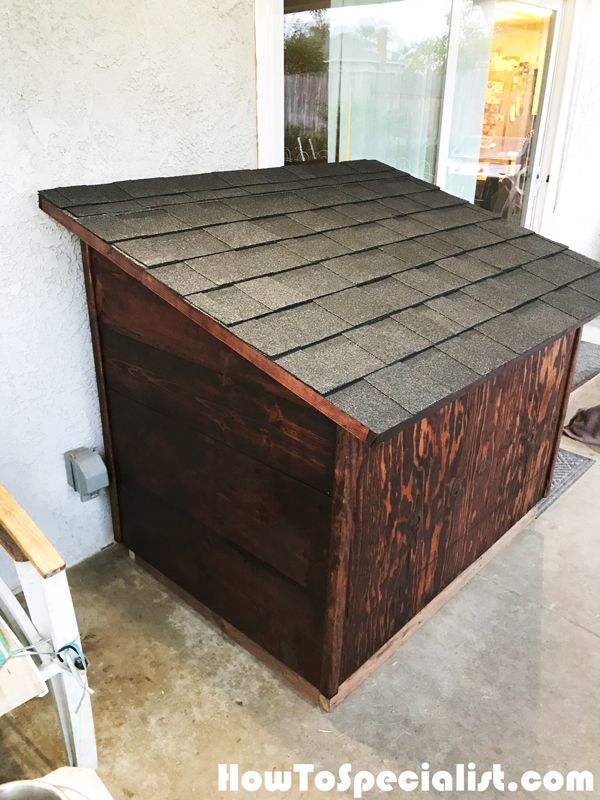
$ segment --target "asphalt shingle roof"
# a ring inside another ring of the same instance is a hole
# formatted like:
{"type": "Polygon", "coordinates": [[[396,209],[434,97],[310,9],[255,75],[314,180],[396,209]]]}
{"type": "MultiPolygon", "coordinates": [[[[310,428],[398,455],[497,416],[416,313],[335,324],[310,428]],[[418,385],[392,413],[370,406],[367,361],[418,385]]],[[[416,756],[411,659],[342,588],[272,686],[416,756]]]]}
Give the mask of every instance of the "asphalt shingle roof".
{"type": "Polygon", "coordinates": [[[600,264],[380,162],[366,160],[339,164],[304,164],[275,168],[124,181],[100,186],[74,186],[40,192],[40,196],[134,261],[175,292],[378,434],[384,433],[563,332],[580,325],[600,313],[600,264]]]}

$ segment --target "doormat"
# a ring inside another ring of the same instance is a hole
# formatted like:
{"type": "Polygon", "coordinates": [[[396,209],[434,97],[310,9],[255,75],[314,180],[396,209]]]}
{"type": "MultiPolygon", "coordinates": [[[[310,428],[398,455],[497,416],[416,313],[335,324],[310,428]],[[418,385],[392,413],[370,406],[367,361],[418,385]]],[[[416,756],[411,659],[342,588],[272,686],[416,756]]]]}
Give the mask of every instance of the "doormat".
{"type": "Polygon", "coordinates": [[[556,463],[549,494],[537,504],[537,517],[554,503],[562,494],[592,466],[595,460],[564,449],[559,449],[556,463]]]}

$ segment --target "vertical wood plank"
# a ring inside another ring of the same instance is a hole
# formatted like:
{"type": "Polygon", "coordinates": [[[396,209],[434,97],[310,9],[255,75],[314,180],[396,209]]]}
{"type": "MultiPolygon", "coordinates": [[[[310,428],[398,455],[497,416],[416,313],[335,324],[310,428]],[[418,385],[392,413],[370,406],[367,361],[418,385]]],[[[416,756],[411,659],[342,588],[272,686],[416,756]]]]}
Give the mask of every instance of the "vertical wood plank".
{"type": "Polygon", "coordinates": [[[347,593],[350,547],[354,532],[357,486],[359,485],[364,446],[346,431],[340,428],[337,434],[335,465],[335,483],[332,510],[329,550],[325,625],[324,631],[320,691],[327,698],[334,696],[339,688],[347,593]]]}
{"type": "Polygon", "coordinates": [[[102,351],[102,346],[98,320],[98,314],[92,269],[91,248],[82,240],[81,246],[92,343],[104,443],[105,455],[109,477],[109,493],[114,537],[116,541],[122,541],[122,537],[116,472],[113,446],[106,391],[106,387],[102,351]]]}
{"type": "Polygon", "coordinates": [[[570,331],[462,393],[388,440],[365,447],[362,468],[354,494],[356,507],[353,538],[351,542],[343,648],[340,677],[342,683],[442,591],[456,577],[491,546],[542,497],[562,424],[563,408],[571,373],[575,333],[570,331]]]}
{"type": "Polygon", "coordinates": [[[582,328],[578,328],[574,336],[571,348],[571,355],[568,373],[565,383],[564,392],[559,415],[559,423],[555,438],[550,462],[544,489],[544,498],[548,495],[550,491],[563,430],[573,382],[582,334],[582,328]]]}

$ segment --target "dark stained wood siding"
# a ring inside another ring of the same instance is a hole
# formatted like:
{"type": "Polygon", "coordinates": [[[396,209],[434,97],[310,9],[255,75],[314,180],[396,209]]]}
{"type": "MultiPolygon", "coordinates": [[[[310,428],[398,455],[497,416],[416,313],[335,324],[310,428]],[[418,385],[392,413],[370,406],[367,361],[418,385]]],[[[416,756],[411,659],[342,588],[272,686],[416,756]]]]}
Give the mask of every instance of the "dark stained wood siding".
{"type": "Polygon", "coordinates": [[[319,682],[326,590],[336,425],[255,367],[99,254],[92,251],[91,268],[114,458],[123,542],[153,566],[312,683],[319,682]]]}
{"type": "Polygon", "coordinates": [[[567,334],[473,387],[385,440],[369,444],[348,433],[104,256],[90,250],[87,265],[106,421],[112,443],[113,490],[123,542],[151,565],[331,698],[344,681],[535,504],[545,491],[560,423],[576,332],[567,334]]]}
{"type": "Polygon", "coordinates": [[[457,576],[495,542],[543,496],[563,407],[576,333],[572,331],[476,386],[388,440],[370,446],[349,438],[342,455],[356,483],[350,538],[350,558],[345,607],[344,641],[339,682],[345,680],[457,576]],[[353,451],[349,460],[347,447],[353,451]]]}
{"type": "Polygon", "coordinates": [[[322,633],[322,604],[309,594],[258,559],[201,525],[186,511],[168,504],[155,494],[138,486],[121,483],[121,506],[128,545],[146,561],[151,557],[156,569],[289,667],[314,685],[318,685],[320,669],[320,653],[322,633]]]}
{"type": "Polygon", "coordinates": [[[253,457],[262,460],[323,491],[331,491],[336,425],[224,345],[99,254],[93,253],[92,259],[99,321],[105,365],[111,371],[107,383],[118,381],[122,391],[141,392],[149,406],[168,405],[171,412],[191,415],[208,435],[224,443],[233,444],[253,457]],[[117,336],[110,336],[110,330],[124,338],[113,348],[117,336]]]}

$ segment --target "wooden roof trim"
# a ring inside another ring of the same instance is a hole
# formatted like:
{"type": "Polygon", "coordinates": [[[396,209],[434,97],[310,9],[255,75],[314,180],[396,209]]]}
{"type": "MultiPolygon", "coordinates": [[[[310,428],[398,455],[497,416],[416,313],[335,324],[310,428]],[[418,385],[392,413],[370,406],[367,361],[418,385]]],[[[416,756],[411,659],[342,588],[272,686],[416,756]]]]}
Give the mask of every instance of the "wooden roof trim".
{"type": "Polygon", "coordinates": [[[144,267],[81,225],[78,220],[43,197],[39,197],[39,208],[60,223],[93,249],[105,256],[132,277],[177,310],[266,374],[361,441],[373,441],[376,435],[367,427],[312,388],[305,384],[268,357],[247,343],[199,309],[191,305],[182,297],[152,275],[152,271],[144,267]]]}
{"type": "Polygon", "coordinates": [[[331,7],[331,0],[284,0],[284,13],[293,13],[306,11],[327,9],[331,7]]]}
{"type": "MultiPolygon", "coordinates": [[[[332,5],[331,0],[284,0],[284,13],[294,13],[308,11],[329,9],[332,5]]],[[[355,5],[361,5],[379,3],[377,4],[386,3],[397,2],[397,0],[345,0],[344,7],[355,5]]]]}

